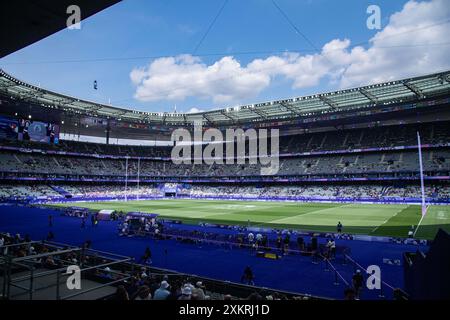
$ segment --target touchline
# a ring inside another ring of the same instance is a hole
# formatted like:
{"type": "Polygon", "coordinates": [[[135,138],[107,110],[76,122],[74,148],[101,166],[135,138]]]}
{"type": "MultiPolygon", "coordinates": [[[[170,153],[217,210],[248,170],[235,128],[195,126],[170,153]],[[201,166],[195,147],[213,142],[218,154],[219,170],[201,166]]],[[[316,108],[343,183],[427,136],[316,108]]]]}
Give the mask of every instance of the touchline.
{"type": "Polygon", "coordinates": [[[171,159],[174,164],[213,164],[224,165],[245,164],[247,159],[249,164],[261,164],[260,169],[260,175],[273,175],[278,173],[279,167],[279,129],[270,129],[270,137],[268,134],[268,129],[250,129],[244,130],[240,128],[225,130],[225,140],[221,130],[214,128],[209,128],[203,132],[201,125],[194,125],[193,138],[190,131],[184,128],[180,128],[173,131],[171,137],[171,141],[175,143],[171,153],[171,159]],[[268,154],[268,143],[270,139],[270,154],[268,154]],[[246,146],[248,140],[248,156],[246,156],[246,146]],[[225,145],[225,157],[224,154],[224,143],[225,145]],[[192,158],[192,148],[194,153],[192,158]]]}

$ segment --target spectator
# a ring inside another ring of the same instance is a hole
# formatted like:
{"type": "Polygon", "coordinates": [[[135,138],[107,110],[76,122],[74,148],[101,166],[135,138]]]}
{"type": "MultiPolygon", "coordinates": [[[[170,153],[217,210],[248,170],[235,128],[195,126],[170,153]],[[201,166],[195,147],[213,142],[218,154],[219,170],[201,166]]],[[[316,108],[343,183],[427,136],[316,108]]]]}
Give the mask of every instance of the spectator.
{"type": "Polygon", "coordinates": [[[166,300],[169,295],[170,295],[170,291],[168,289],[170,286],[168,282],[164,280],[165,281],[162,281],[159,288],[155,291],[153,300],[166,300]]]}
{"type": "Polygon", "coordinates": [[[255,292],[251,294],[247,297],[246,301],[247,300],[256,301],[264,300],[264,299],[261,295],[256,292],[255,292]]]}
{"type": "Polygon", "coordinates": [[[241,278],[241,283],[244,283],[248,285],[254,285],[254,277],[252,269],[251,270],[250,266],[247,266],[245,269],[243,274],[241,278]]]}
{"type": "Polygon", "coordinates": [[[205,294],[204,290],[205,288],[202,282],[200,281],[198,281],[195,286],[193,290],[192,289],[192,293],[193,297],[195,295],[197,300],[205,300],[205,294]]]}
{"type": "Polygon", "coordinates": [[[149,287],[147,285],[143,285],[145,286],[140,287],[134,300],[151,300],[152,298],[151,292],[149,287]]]}
{"type": "Polygon", "coordinates": [[[117,288],[116,292],[113,298],[113,300],[125,301],[130,300],[129,297],[128,293],[123,285],[119,285],[117,288]]]}
{"type": "Polygon", "coordinates": [[[188,285],[184,285],[181,291],[182,295],[177,299],[179,300],[191,300],[192,290],[192,288],[188,285]]]}
{"type": "Polygon", "coordinates": [[[362,289],[363,283],[364,280],[360,270],[358,269],[354,274],[352,278],[352,279],[353,288],[355,292],[355,296],[358,300],[360,297],[360,293],[362,289]]]}

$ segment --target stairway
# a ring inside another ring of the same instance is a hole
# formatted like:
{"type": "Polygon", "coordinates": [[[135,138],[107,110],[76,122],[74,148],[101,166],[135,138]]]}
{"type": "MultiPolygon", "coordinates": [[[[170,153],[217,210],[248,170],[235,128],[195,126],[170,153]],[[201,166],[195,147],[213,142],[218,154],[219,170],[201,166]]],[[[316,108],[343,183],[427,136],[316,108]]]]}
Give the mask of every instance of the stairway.
{"type": "Polygon", "coordinates": [[[71,193],[67,191],[63,188],[59,186],[54,185],[50,185],[51,188],[62,196],[66,198],[68,198],[72,197],[72,195],[71,193]]]}

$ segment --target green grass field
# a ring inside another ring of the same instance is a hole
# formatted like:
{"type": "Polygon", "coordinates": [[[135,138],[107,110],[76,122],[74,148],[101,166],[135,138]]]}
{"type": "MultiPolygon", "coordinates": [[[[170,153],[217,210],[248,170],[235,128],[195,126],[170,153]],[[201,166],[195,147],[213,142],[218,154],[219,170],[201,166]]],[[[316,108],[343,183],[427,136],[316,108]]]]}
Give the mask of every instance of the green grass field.
{"type": "MultiPolygon", "coordinates": [[[[412,225],[417,225],[421,217],[420,206],[403,204],[394,205],[374,204],[303,203],[283,202],[238,201],[224,200],[176,200],[166,199],[164,200],[92,202],[83,202],[60,204],[55,206],[75,206],[86,207],[93,210],[110,209],[126,212],[135,211],[155,213],[164,217],[177,219],[189,223],[207,222],[216,223],[241,224],[262,225],[277,227],[286,227],[304,230],[325,231],[335,231],[337,222],[341,221],[344,227],[344,232],[359,234],[406,237],[408,232],[412,225]]],[[[440,226],[450,232],[450,206],[431,206],[415,237],[421,238],[432,239],[440,226]]]]}

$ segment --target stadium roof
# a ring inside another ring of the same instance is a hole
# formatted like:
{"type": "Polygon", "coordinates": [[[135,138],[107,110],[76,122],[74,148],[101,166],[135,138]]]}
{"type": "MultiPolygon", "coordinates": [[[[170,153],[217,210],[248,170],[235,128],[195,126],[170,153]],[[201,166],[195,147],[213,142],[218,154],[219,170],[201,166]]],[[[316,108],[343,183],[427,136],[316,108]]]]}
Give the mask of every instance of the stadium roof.
{"type": "Polygon", "coordinates": [[[2,19],[0,19],[0,31],[2,42],[0,48],[0,58],[19,50],[67,27],[67,20],[69,16],[67,12],[68,7],[72,5],[78,5],[81,12],[81,20],[85,19],[121,1],[122,0],[57,0],[16,0],[12,1],[0,1],[0,11],[2,14],[2,19]]]}
{"type": "Polygon", "coordinates": [[[200,122],[205,125],[213,126],[218,125],[230,125],[273,120],[290,119],[317,114],[331,113],[391,104],[420,101],[420,100],[450,94],[450,71],[443,72],[412,78],[382,83],[356,88],[287,99],[234,107],[198,113],[143,112],[89,101],[57,93],[34,86],[17,79],[0,69],[0,94],[19,100],[36,103],[45,108],[59,110],[68,113],[139,123],[146,123],[160,125],[190,125],[200,122]]]}

